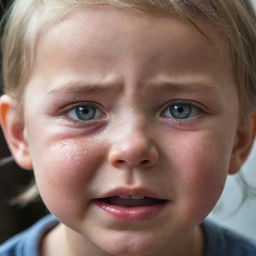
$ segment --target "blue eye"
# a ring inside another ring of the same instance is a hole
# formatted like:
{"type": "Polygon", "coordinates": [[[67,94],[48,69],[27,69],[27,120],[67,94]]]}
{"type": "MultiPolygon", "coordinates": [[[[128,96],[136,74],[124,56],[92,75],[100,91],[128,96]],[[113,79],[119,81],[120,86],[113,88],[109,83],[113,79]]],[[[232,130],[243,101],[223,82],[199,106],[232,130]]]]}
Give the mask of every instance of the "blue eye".
{"type": "Polygon", "coordinates": [[[88,105],[84,104],[86,105],[76,106],[74,107],[67,112],[67,115],[73,119],[80,121],[89,121],[91,120],[100,118],[102,115],[101,111],[96,107],[92,105],[88,105]]]}
{"type": "Polygon", "coordinates": [[[162,113],[162,115],[169,118],[180,119],[186,119],[191,118],[199,114],[200,112],[199,108],[188,103],[176,103],[169,105],[162,113]]]}

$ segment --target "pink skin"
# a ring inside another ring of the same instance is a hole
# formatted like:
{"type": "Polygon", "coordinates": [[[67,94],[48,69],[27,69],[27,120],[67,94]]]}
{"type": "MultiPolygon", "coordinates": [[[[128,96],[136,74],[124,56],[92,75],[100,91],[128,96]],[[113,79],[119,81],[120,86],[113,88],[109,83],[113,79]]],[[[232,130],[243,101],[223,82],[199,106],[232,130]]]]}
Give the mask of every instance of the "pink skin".
{"type": "Polygon", "coordinates": [[[130,11],[108,8],[74,11],[64,22],[50,28],[42,38],[39,45],[35,68],[25,92],[24,112],[25,114],[24,133],[39,189],[44,201],[52,213],[58,217],[63,224],[48,234],[45,250],[50,252],[52,247],[57,251],[70,250],[68,255],[163,255],[200,255],[195,246],[194,241],[199,245],[201,240],[197,227],[214,206],[222,191],[226,177],[231,165],[237,169],[234,153],[239,139],[239,103],[228,51],[225,43],[214,29],[209,26],[210,35],[218,44],[218,51],[201,35],[176,17],[166,18],[162,17],[140,16],[130,11]],[[146,190],[160,198],[168,200],[166,205],[155,215],[142,219],[119,219],[104,211],[93,201],[118,188],[127,189],[132,194],[135,189],[146,190]],[[183,120],[177,120],[163,114],[169,103],[177,100],[189,102],[197,107],[193,116],[183,120]],[[94,121],[74,121],[69,111],[75,104],[89,102],[95,104],[101,111],[94,121]]]}

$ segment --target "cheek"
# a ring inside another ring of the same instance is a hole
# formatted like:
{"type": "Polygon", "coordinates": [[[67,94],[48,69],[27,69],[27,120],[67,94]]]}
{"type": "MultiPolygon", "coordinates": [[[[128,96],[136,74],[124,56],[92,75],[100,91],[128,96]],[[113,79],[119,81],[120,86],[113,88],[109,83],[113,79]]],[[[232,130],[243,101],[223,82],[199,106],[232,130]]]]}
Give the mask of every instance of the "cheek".
{"type": "Polygon", "coordinates": [[[70,140],[63,140],[52,144],[47,142],[41,145],[34,151],[33,162],[36,180],[41,196],[51,212],[61,218],[64,210],[66,215],[74,216],[74,212],[78,214],[83,213],[90,197],[91,182],[96,173],[101,160],[101,155],[96,144],[89,141],[85,142],[70,140]]]}
{"type": "Polygon", "coordinates": [[[175,172],[174,179],[174,184],[177,195],[178,208],[190,219],[192,215],[195,219],[203,219],[214,206],[218,199],[223,189],[227,174],[232,148],[229,143],[224,143],[228,140],[217,136],[212,136],[209,134],[201,135],[203,134],[194,134],[191,136],[183,136],[183,138],[175,137],[179,143],[175,146],[171,146],[170,152],[174,152],[170,156],[169,161],[172,165],[171,169],[175,172]]]}

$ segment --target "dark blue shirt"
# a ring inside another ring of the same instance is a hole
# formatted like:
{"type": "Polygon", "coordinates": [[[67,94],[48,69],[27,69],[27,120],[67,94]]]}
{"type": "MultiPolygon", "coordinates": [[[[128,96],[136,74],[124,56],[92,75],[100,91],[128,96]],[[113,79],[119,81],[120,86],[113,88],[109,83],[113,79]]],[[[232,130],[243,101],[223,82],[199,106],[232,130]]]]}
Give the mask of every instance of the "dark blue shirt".
{"type": "MultiPolygon", "coordinates": [[[[204,256],[256,256],[256,242],[255,242],[236,233],[217,225],[209,220],[205,220],[201,225],[205,236],[205,251],[204,256]]],[[[40,242],[43,235],[51,229],[58,224],[57,219],[50,215],[43,218],[36,223],[28,229],[10,239],[0,246],[0,256],[39,256],[39,252],[40,242]]]]}
{"type": "Polygon", "coordinates": [[[215,224],[216,223],[206,220],[201,225],[203,229],[205,236],[205,252],[204,256],[256,256],[256,241],[252,241],[252,240],[246,237],[232,231],[228,229],[215,224]]]}

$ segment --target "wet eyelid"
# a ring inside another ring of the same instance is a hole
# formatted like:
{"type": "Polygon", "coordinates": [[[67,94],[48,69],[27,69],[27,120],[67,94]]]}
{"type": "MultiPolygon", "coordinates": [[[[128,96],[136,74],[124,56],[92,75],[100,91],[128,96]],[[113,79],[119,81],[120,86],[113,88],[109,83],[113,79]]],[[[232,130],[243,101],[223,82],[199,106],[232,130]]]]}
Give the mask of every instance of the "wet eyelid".
{"type": "Polygon", "coordinates": [[[195,101],[187,100],[171,100],[166,103],[161,107],[160,114],[161,118],[163,116],[163,112],[167,110],[167,108],[177,104],[182,104],[190,106],[190,107],[194,108],[194,110],[198,111],[198,115],[205,113],[208,113],[209,111],[207,107],[201,103],[195,101]]]}
{"type": "Polygon", "coordinates": [[[197,108],[202,110],[203,111],[208,112],[208,108],[202,103],[197,101],[191,100],[186,100],[178,99],[174,99],[176,100],[171,100],[163,104],[161,108],[161,111],[165,109],[167,107],[171,105],[180,104],[186,104],[197,108]]]}
{"type": "Polygon", "coordinates": [[[75,122],[84,122],[95,121],[99,119],[104,118],[106,115],[104,110],[103,112],[103,108],[100,104],[93,102],[81,102],[77,103],[74,103],[64,107],[61,111],[61,114],[66,116],[69,119],[75,122]],[[95,119],[85,120],[80,120],[75,118],[70,115],[70,112],[75,111],[77,107],[78,108],[80,107],[91,107],[96,109],[97,113],[97,115],[95,119]]]}
{"type": "Polygon", "coordinates": [[[64,114],[77,107],[85,106],[94,107],[98,109],[102,112],[104,113],[103,109],[103,105],[102,107],[101,104],[93,102],[87,101],[83,102],[78,102],[66,104],[65,106],[61,107],[61,108],[59,112],[63,114],[64,114]]]}

